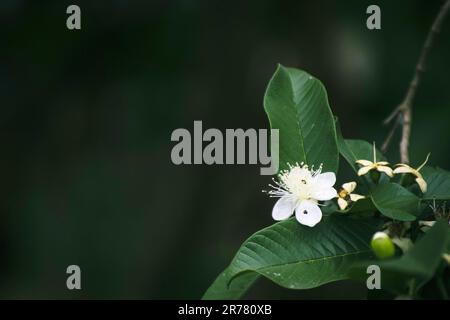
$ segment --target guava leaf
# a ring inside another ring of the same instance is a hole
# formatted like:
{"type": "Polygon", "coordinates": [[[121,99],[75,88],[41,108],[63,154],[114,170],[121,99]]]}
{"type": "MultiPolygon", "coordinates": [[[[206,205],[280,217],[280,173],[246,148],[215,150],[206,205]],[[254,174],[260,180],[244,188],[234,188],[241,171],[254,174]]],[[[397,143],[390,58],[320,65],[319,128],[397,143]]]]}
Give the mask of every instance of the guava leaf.
{"type": "Polygon", "coordinates": [[[427,166],[420,171],[424,178],[427,183],[427,190],[423,197],[424,199],[449,200],[450,198],[450,172],[444,170],[439,168],[435,168],[427,166]]]}
{"type": "Polygon", "coordinates": [[[227,269],[211,286],[204,295],[204,299],[239,299],[255,280],[258,275],[263,276],[283,287],[294,289],[304,289],[313,288],[330,282],[348,278],[348,271],[353,263],[367,259],[373,255],[370,246],[370,240],[379,225],[376,220],[369,218],[355,218],[338,214],[333,214],[324,218],[319,224],[312,228],[300,224],[293,218],[277,223],[254,234],[243,244],[227,269]]]}
{"type": "Polygon", "coordinates": [[[415,195],[400,185],[395,183],[382,183],[372,190],[371,197],[373,203],[376,207],[383,215],[395,220],[404,221],[414,221],[418,215],[420,199],[415,195]]]}
{"type": "Polygon", "coordinates": [[[323,163],[323,171],[337,172],[339,157],[334,119],[329,105],[326,91],[322,83],[317,79],[306,72],[301,70],[279,65],[269,83],[264,98],[264,107],[269,119],[272,129],[279,129],[279,157],[280,169],[286,169],[288,163],[292,164],[304,162],[310,166],[314,165],[317,169],[323,163]]]}

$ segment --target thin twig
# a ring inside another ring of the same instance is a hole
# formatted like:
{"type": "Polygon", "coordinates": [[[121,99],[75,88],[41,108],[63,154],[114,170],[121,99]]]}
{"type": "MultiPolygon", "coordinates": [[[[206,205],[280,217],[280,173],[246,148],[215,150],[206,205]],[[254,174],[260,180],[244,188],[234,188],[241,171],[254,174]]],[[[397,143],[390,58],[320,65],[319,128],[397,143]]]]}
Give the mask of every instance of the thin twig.
{"type": "MultiPolygon", "coordinates": [[[[401,104],[395,108],[393,112],[384,120],[384,124],[386,125],[390,123],[398,116],[401,121],[402,127],[402,134],[400,144],[400,157],[402,163],[409,163],[409,143],[411,131],[412,113],[412,106],[421,77],[425,70],[426,60],[433,43],[435,37],[439,32],[442,24],[450,8],[450,0],[447,0],[442,6],[429,31],[416,66],[414,75],[411,81],[405,96],[401,104]]],[[[384,149],[387,150],[391,139],[397,125],[397,121],[393,125],[394,129],[392,129],[383,145],[384,149]]]]}
{"type": "Polygon", "coordinates": [[[401,121],[400,117],[397,117],[397,119],[391,128],[383,144],[382,145],[381,150],[384,154],[386,152],[397,128],[401,121]]]}

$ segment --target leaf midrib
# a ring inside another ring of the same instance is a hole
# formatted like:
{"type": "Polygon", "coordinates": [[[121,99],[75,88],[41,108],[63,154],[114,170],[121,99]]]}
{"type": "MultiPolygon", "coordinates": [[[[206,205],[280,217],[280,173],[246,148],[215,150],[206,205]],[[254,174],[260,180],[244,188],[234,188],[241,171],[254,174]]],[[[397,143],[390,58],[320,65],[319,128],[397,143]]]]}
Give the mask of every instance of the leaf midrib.
{"type": "Polygon", "coordinates": [[[300,142],[301,150],[303,153],[303,157],[306,164],[309,164],[304,144],[304,138],[300,121],[299,109],[296,102],[295,101],[295,96],[294,89],[293,80],[289,72],[285,72],[288,76],[290,85],[291,93],[291,99],[296,117],[296,122],[297,124],[300,137],[300,142]]]}
{"type": "Polygon", "coordinates": [[[272,268],[300,264],[298,265],[312,263],[334,259],[342,258],[348,256],[357,255],[371,252],[371,248],[366,250],[361,250],[349,253],[345,253],[337,255],[327,256],[319,258],[313,258],[313,259],[297,261],[280,264],[275,264],[270,266],[260,267],[262,268],[249,269],[247,268],[239,271],[231,276],[229,282],[230,282],[236,277],[242,273],[247,272],[256,272],[260,273],[264,270],[272,268]]]}

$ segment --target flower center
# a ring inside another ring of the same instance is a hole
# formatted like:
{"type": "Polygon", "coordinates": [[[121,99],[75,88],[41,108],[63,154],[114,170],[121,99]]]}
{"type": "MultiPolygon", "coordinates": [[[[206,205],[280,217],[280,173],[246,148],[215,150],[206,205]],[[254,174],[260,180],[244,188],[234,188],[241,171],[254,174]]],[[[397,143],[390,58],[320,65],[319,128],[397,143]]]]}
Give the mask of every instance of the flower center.
{"type": "Polygon", "coordinates": [[[339,193],[339,197],[342,198],[346,198],[348,194],[348,192],[346,190],[342,189],[339,193]]]}
{"type": "Polygon", "coordinates": [[[303,201],[301,200],[306,200],[310,198],[311,188],[311,184],[312,176],[311,171],[308,170],[307,167],[294,167],[288,172],[287,172],[281,176],[281,180],[284,185],[289,192],[296,196],[298,200],[303,201]]]}

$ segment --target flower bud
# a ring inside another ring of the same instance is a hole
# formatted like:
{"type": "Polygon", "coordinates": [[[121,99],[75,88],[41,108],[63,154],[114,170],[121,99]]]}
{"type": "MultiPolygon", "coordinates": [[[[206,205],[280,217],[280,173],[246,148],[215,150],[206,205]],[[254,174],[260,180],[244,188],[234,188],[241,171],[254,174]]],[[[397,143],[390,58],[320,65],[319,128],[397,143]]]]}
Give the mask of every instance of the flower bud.
{"type": "Polygon", "coordinates": [[[395,252],[395,247],[392,241],[388,235],[386,233],[382,232],[378,232],[376,233],[375,233],[371,241],[371,245],[372,249],[376,256],[380,259],[385,259],[394,256],[395,252]]]}

